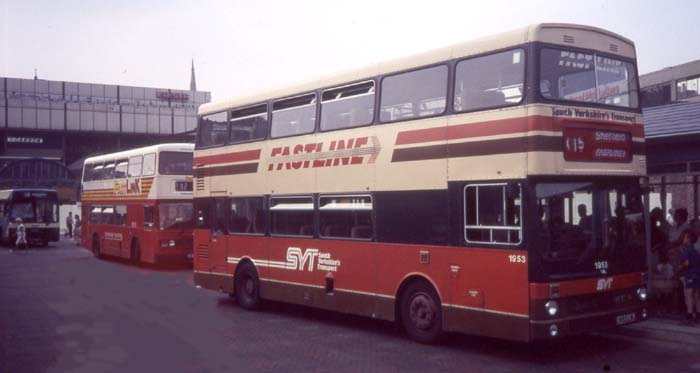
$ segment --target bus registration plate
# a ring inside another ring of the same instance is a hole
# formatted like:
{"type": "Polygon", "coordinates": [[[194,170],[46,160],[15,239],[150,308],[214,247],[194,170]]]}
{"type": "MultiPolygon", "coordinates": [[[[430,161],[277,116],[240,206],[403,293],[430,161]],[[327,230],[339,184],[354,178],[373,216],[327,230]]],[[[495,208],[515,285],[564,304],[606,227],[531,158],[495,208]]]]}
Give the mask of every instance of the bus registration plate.
{"type": "Polygon", "coordinates": [[[630,313],[628,314],[618,315],[616,318],[616,324],[619,325],[627,324],[632,322],[635,321],[636,314],[634,313],[630,313]]]}

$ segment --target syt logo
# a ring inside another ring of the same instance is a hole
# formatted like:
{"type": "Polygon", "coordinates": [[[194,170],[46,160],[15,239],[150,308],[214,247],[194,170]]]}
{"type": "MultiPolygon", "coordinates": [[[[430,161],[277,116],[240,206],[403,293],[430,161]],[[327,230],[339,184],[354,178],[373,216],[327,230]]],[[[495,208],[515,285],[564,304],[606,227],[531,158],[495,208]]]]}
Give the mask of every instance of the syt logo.
{"type": "Polygon", "coordinates": [[[612,277],[608,278],[603,278],[598,280],[596,290],[599,291],[603,291],[610,290],[612,285],[613,279],[612,277]]]}
{"type": "Polygon", "coordinates": [[[313,271],[314,267],[314,261],[318,253],[318,249],[312,248],[308,248],[302,253],[301,249],[297,247],[289,247],[287,250],[287,257],[286,255],[288,269],[295,269],[303,271],[306,265],[309,271],[313,271]]]}

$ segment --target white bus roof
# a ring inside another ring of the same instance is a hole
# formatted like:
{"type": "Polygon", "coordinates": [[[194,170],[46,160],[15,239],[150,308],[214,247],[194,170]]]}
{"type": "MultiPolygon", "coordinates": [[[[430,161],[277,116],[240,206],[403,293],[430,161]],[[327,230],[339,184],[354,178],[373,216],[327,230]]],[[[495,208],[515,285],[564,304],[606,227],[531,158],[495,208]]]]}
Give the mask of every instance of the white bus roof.
{"type": "Polygon", "coordinates": [[[630,40],[617,34],[597,27],[560,23],[542,23],[495,35],[459,43],[426,52],[367,66],[362,68],[329,75],[281,88],[266,90],[213,103],[204,104],[199,107],[199,115],[210,114],[233,108],[256,104],[275,98],[281,98],[313,91],[317,89],[357,81],[395,72],[497,50],[536,41],[566,46],[605,51],[610,54],[630,58],[636,58],[634,43],[630,40]]]}
{"type": "Polygon", "coordinates": [[[85,164],[108,161],[113,160],[122,159],[137,155],[141,155],[151,153],[155,153],[163,151],[171,151],[194,152],[194,144],[188,143],[169,143],[167,144],[160,144],[139,148],[118,152],[92,157],[86,159],[85,164]]]}

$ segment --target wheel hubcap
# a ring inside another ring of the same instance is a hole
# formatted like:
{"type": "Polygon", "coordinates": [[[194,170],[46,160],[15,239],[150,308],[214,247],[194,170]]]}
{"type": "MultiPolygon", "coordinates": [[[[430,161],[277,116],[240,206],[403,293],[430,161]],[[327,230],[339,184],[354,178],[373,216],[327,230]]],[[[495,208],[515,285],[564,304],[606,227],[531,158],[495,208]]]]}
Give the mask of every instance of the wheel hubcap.
{"type": "Polygon", "coordinates": [[[245,282],[245,290],[247,295],[251,296],[253,295],[254,287],[254,283],[252,279],[248,277],[245,282]]]}
{"type": "Polygon", "coordinates": [[[418,329],[425,330],[430,328],[433,324],[437,310],[437,306],[432,298],[428,294],[422,293],[417,293],[412,299],[409,306],[409,316],[412,322],[418,329]]]}

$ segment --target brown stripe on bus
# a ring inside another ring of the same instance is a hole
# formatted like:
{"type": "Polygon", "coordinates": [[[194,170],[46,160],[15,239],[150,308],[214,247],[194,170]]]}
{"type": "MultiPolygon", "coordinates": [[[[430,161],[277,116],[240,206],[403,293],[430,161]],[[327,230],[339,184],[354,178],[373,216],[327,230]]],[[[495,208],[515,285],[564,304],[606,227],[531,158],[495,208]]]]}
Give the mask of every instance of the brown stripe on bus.
{"type": "Polygon", "coordinates": [[[223,166],[203,168],[193,170],[194,177],[198,177],[199,178],[203,177],[212,176],[233,175],[238,174],[257,173],[258,167],[258,163],[253,163],[239,164],[223,166]]]}
{"type": "MultiPolygon", "coordinates": [[[[395,144],[400,145],[416,144],[437,141],[454,140],[479,137],[524,133],[530,131],[554,131],[561,132],[564,127],[589,128],[600,129],[600,124],[578,119],[576,123],[566,123],[557,118],[535,115],[532,116],[502,119],[453,125],[406,131],[398,133],[395,144]]],[[[614,123],[606,123],[603,128],[631,133],[635,137],[643,137],[643,125],[634,125],[614,123]]]]}
{"type": "MultiPolygon", "coordinates": [[[[547,152],[560,152],[563,150],[562,137],[558,136],[545,136],[540,135],[536,136],[467,142],[452,144],[444,144],[429,146],[395,149],[392,156],[392,162],[398,162],[452,158],[507,154],[542,151],[547,152]]],[[[632,155],[638,155],[644,154],[644,143],[632,142],[632,155]]]]}
{"type": "Polygon", "coordinates": [[[260,159],[261,149],[257,149],[255,150],[251,150],[220,154],[196,157],[192,161],[197,165],[201,164],[205,165],[221,163],[238,162],[246,161],[259,160],[260,159]]]}

